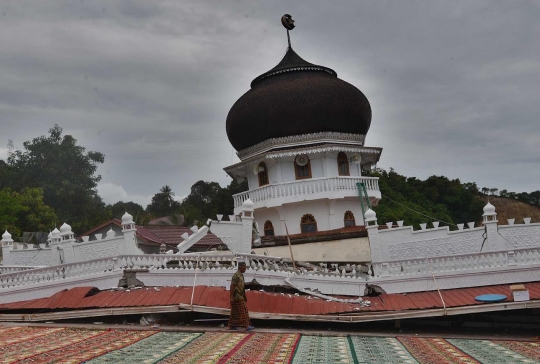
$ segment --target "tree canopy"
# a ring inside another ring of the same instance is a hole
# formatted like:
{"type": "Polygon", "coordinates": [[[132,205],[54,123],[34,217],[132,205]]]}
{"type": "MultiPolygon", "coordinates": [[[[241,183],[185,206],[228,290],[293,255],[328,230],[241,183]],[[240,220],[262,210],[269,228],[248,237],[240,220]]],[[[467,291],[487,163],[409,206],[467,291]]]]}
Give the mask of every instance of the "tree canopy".
{"type": "Polygon", "coordinates": [[[192,185],[190,193],[182,202],[178,202],[175,198],[175,194],[167,184],[162,189],[152,197],[152,201],[147,207],[146,211],[154,218],[167,216],[171,217],[171,221],[176,221],[186,226],[203,223],[209,218],[215,218],[217,213],[227,215],[233,214],[234,206],[232,195],[242,192],[247,190],[247,182],[238,183],[235,179],[225,188],[221,187],[217,182],[207,182],[201,180],[192,185]],[[184,215],[183,221],[176,219],[178,214],[184,215]]]}
{"type": "MultiPolygon", "coordinates": [[[[406,177],[397,173],[392,169],[388,171],[377,169],[370,174],[379,178],[379,187],[383,197],[375,209],[379,224],[383,223],[404,220],[407,225],[414,225],[418,227],[420,223],[424,223],[430,221],[429,217],[452,224],[480,221],[484,202],[479,198],[478,189],[474,183],[462,184],[459,179],[451,180],[443,176],[432,176],[423,181],[413,177],[406,177]]],[[[446,224],[441,222],[441,226],[446,224]]]]}
{"type": "Polygon", "coordinates": [[[144,224],[147,214],[144,208],[139,204],[131,201],[127,202],[120,201],[112,205],[109,205],[108,208],[110,208],[111,212],[113,218],[120,219],[124,214],[126,212],[130,213],[133,217],[136,224],[144,224]]]}
{"type": "Polygon", "coordinates": [[[159,192],[154,195],[150,204],[147,206],[146,211],[156,217],[169,216],[174,214],[178,212],[180,207],[180,203],[175,200],[175,194],[170,187],[171,186],[166,185],[161,188],[159,192]]]}
{"type": "Polygon", "coordinates": [[[45,204],[43,200],[43,191],[39,188],[24,188],[20,193],[6,188],[0,190],[0,228],[9,230],[13,236],[20,236],[21,232],[27,231],[32,232],[38,231],[47,232],[53,227],[56,221],[56,215],[53,209],[45,204]]]}
{"type": "Polygon", "coordinates": [[[0,176],[4,180],[3,187],[8,187],[19,192],[26,188],[40,188],[43,192],[43,199],[44,203],[54,209],[60,222],[69,221],[75,231],[80,233],[94,226],[111,216],[97,192],[97,183],[101,180],[101,176],[96,173],[98,164],[104,163],[104,155],[98,152],[88,151],[83,147],[78,145],[76,139],[69,135],[62,136],[62,128],[56,125],[49,130],[49,136],[41,136],[23,143],[23,150],[15,151],[8,159],[7,166],[0,176]]]}

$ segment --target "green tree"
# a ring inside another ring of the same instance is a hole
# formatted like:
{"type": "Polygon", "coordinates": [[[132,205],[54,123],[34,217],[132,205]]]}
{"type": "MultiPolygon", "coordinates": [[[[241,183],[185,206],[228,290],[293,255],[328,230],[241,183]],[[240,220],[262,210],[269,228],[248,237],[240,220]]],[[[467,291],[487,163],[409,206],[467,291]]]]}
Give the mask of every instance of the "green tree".
{"type": "Polygon", "coordinates": [[[170,216],[174,214],[179,212],[180,208],[180,203],[174,199],[175,195],[170,186],[166,185],[160,189],[160,192],[156,193],[152,198],[151,203],[147,206],[146,211],[156,217],[170,216]]]}
{"type": "Polygon", "coordinates": [[[109,218],[110,214],[98,194],[96,189],[97,183],[101,180],[101,176],[96,173],[98,164],[104,163],[104,155],[98,152],[87,151],[84,147],[77,145],[77,141],[70,135],[62,136],[62,128],[56,125],[49,130],[49,136],[41,136],[23,143],[23,150],[14,152],[8,159],[7,185],[18,192],[25,188],[42,188],[45,204],[53,208],[60,221],[69,221],[75,232],[82,232],[109,218]]]}
{"type": "Polygon", "coordinates": [[[227,187],[223,188],[216,182],[207,182],[202,180],[195,183],[191,188],[191,192],[183,201],[181,205],[181,213],[184,214],[184,224],[188,226],[196,222],[203,222],[210,218],[215,218],[217,214],[222,214],[226,216],[233,214],[234,206],[233,195],[248,190],[247,181],[239,183],[234,179],[227,187]]]}
{"type": "Polygon", "coordinates": [[[383,197],[375,209],[380,223],[404,220],[406,224],[417,226],[421,223],[425,223],[431,221],[427,216],[432,217],[436,220],[443,221],[453,224],[480,220],[484,203],[478,196],[478,189],[475,183],[462,184],[459,180],[451,180],[443,176],[432,176],[423,181],[413,177],[408,178],[397,173],[392,169],[388,172],[380,169],[372,172],[371,175],[379,177],[379,184],[383,197]]]}
{"type": "Polygon", "coordinates": [[[125,212],[130,213],[133,217],[136,224],[142,224],[146,216],[146,213],[144,209],[141,205],[131,201],[127,202],[120,201],[109,207],[111,210],[112,217],[117,219],[121,219],[125,212]]]}
{"type": "Polygon", "coordinates": [[[13,237],[20,236],[21,231],[18,222],[18,216],[24,208],[19,198],[16,197],[10,189],[2,189],[0,192],[0,229],[3,234],[3,230],[9,230],[13,237]]]}
{"type": "Polygon", "coordinates": [[[9,230],[13,236],[20,236],[21,232],[45,232],[49,231],[53,228],[56,221],[56,215],[53,209],[45,204],[43,200],[43,191],[38,188],[25,188],[19,193],[10,189],[4,189],[0,190],[0,228],[9,230]]]}

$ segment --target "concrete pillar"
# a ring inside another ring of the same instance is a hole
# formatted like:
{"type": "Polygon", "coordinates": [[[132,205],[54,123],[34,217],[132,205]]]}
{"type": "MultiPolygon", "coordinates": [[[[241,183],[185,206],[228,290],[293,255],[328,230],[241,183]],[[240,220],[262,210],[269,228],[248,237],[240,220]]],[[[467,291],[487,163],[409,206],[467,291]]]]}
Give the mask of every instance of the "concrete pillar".
{"type": "Polygon", "coordinates": [[[11,252],[13,249],[13,242],[12,235],[6,230],[2,236],[2,239],[0,240],[2,247],[3,261],[3,265],[5,266],[14,264],[12,262],[11,252]]]}
{"type": "Polygon", "coordinates": [[[141,254],[141,252],[137,245],[136,240],[136,226],[134,221],[132,215],[126,212],[122,217],[122,230],[124,237],[123,243],[120,245],[120,249],[119,253],[122,255],[130,255],[141,254]]]}
{"type": "Polygon", "coordinates": [[[511,247],[507,247],[505,242],[503,238],[499,235],[498,230],[498,221],[496,217],[495,207],[488,202],[484,208],[483,221],[484,226],[486,230],[486,240],[482,249],[482,252],[491,251],[495,251],[511,249],[511,247]]]}
{"type": "Polygon", "coordinates": [[[379,231],[378,226],[376,214],[373,210],[369,209],[365,212],[364,219],[368,233],[368,237],[370,246],[371,260],[373,262],[378,262],[387,260],[387,257],[384,258],[382,248],[379,241],[378,232],[379,231]]]}
{"type": "Polygon", "coordinates": [[[242,205],[241,209],[242,231],[242,241],[240,251],[239,253],[244,254],[250,254],[252,250],[252,235],[254,216],[254,203],[248,198],[242,205]]]}

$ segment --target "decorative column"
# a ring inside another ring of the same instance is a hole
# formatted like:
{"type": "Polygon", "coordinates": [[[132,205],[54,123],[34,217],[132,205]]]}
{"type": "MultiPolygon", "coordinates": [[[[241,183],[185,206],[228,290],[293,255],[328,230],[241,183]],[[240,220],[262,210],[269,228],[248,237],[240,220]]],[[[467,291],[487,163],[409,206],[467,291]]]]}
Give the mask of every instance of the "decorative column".
{"type": "Polygon", "coordinates": [[[333,200],[328,201],[329,213],[329,230],[332,230],[337,228],[335,221],[335,209],[336,199],[331,199],[333,200]]]}
{"type": "Polygon", "coordinates": [[[499,234],[497,230],[498,230],[498,221],[496,217],[495,207],[490,203],[488,202],[483,209],[483,223],[486,230],[486,240],[483,247],[482,251],[496,251],[503,250],[512,249],[512,247],[507,247],[505,242],[499,234]]]}
{"type": "Polygon", "coordinates": [[[372,209],[369,209],[365,212],[364,217],[365,225],[368,232],[368,237],[370,246],[371,260],[373,262],[377,262],[385,260],[382,253],[382,248],[379,243],[378,230],[379,232],[376,214],[372,209]]]}
{"type": "Polygon", "coordinates": [[[12,235],[6,230],[2,236],[2,239],[0,240],[2,247],[3,261],[3,266],[12,265],[11,252],[13,249],[13,242],[12,235]]]}
{"type": "Polygon", "coordinates": [[[52,265],[57,265],[65,263],[65,257],[64,252],[61,247],[62,247],[62,238],[60,230],[56,228],[50,233],[50,238],[48,239],[51,250],[50,263],[52,265]]]}
{"type": "Polygon", "coordinates": [[[254,214],[254,203],[248,198],[242,205],[241,209],[242,231],[242,237],[241,248],[238,253],[245,254],[250,254],[252,250],[252,237],[254,214]]]}
{"type": "Polygon", "coordinates": [[[122,255],[132,255],[141,254],[141,252],[137,245],[136,240],[136,226],[133,220],[133,216],[126,212],[122,217],[122,230],[124,237],[124,242],[120,245],[120,249],[119,253],[122,255]]]}
{"type": "Polygon", "coordinates": [[[75,258],[73,246],[75,242],[75,238],[71,226],[65,223],[60,227],[60,230],[56,229],[51,233],[51,237],[52,263],[55,264],[62,264],[73,263],[75,262],[75,258]]]}

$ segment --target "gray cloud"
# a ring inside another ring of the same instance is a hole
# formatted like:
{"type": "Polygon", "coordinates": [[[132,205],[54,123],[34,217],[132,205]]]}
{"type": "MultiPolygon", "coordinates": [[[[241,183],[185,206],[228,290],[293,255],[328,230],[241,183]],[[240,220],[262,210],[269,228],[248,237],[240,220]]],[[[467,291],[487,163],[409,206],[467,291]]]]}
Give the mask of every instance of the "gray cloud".
{"type": "Polygon", "coordinates": [[[141,203],[166,183],[179,195],[188,195],[191,184],[201,179],[227,184],[230,180],[221,169],[237,160],[225,134],[225,118],[231,106],[249,87],[250,80],[277,64],[285,51],[286,35],[278,20],[283,13],[291,13],[298,26],[291,34],[293,46],[305,60],[333,68],[339,77],[362,89],[372,104],[373,120],[366,144],[384,147],[380,167],[393,167],[404,174],[423,178],[435,174],[517,191],[539,190],[539,121],[540,48],[538,44],[540,6],[534,1],[499,2],[487,1],[468,2],[384,1],[371,2],[339,1],[339,5],[325,1],[293,4],[283,1],[181,1],[95,1],[63,2],[4,1],[0,7],[0,96],[1,144],[12,138],[19,148],[25,140],[44,134],[56,122],[84,146],[105,153],[107,162],[99,168],[108,202],[132,197],[141,203]]]}

